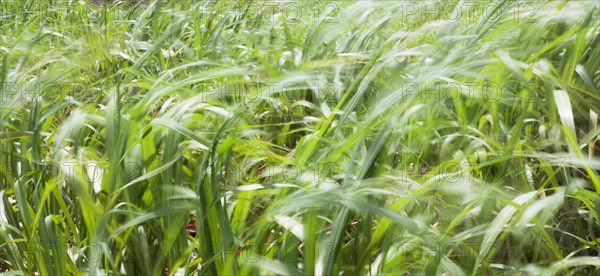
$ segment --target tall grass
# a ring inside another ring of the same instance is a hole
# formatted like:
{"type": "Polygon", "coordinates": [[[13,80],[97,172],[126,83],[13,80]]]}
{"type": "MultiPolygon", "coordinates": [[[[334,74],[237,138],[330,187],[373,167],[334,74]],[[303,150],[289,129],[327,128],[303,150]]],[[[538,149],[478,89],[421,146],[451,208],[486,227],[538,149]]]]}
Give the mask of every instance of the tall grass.
{"type": "Polygon", "coordinates": [[[600,24],[597,1],[408,2],[404,1],[274,2],[241,0],[233,2],[174,1],[86,3],[82,1],[2,1],[0,44],[0,145],[0,269],[16,275],[130,274],[137,275],[211,274],[226,275],[283,274],[334,275],[416,274],[471,275],[505,274],[538,275],[599,274],[600,208],[600,129],[597,124],[600,104],[600,24]]]}

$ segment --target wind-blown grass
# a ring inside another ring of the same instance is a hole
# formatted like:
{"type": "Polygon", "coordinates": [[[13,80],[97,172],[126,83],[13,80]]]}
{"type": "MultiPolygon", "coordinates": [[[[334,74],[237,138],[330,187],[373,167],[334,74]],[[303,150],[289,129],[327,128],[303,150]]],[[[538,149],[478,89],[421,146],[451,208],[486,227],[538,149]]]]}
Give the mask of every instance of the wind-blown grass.
{"type": "Polygon", "coordinates": [[[95,5],[88,2],[2,2],[0,92],[0,202],[0,269],[21,275],[123,274],[146,275],[172,274],[266,275],[283,274],[334,275],[425,274],[468,275],[507,274],[537,275],[598,273],[600,230],[600,129],[597,124],[600,102],[600,23],[596,1],[480,2],[448,1],[435,12],[436,2],[379,1],[333,2],[264,2],[242,1],[221,3],[182,1],[95,5]]]}

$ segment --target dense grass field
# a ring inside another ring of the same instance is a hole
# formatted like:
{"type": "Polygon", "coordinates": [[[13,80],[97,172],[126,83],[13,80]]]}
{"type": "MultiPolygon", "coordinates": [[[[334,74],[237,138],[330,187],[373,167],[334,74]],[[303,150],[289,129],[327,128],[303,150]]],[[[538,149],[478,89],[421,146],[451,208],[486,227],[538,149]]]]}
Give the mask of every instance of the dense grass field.
{"type": "Polygon", "coordinates": [[[596,1],[336,1],[241,1],[230,2],[178,1],[26,1],[0,1],[0,271],[10,275],[302,275],[600,275],[600,126],[600,3],[596,1]]]}

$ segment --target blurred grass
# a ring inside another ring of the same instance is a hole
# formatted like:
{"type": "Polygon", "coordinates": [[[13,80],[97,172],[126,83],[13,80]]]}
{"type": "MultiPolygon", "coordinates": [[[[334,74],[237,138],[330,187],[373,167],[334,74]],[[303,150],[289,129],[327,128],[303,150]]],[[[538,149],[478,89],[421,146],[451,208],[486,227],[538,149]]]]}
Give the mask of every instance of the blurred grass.
{"type": "Polygon", "coordinates": [[[213,274],[225,275],[324,274],[328,275],[401,274],[483,275],[494,274],[543,275],[597,274],[600,261],[598,246],[600,231],[600,130],[597,123],[600,103],[600,23],[596,1],[537,1],[445,2],[375,1],[301,2],[242,0],[229,2],[179,1],[106,1],[100,5],[78,1],[2,1],[0,36],[0,182],[0,270],[17,275],[130,274],[136,275],[213,274]]]}

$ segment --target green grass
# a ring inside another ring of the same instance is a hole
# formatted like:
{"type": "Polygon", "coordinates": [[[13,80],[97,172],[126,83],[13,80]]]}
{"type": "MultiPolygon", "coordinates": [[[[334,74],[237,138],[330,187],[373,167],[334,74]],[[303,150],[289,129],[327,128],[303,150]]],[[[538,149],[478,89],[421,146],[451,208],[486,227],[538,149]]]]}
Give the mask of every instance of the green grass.
{"type": "Polygon", "coordinates": [[[242,0],[234,2],[167,1],[94,4],[81,1],[1,1],[0,41],[0,271],[18,275],[130,274],[135,275],[285,275],[289,274],[326,275],[496,275],[592,275],[600,273],[600,127],[600,34],[599,5],[596,1],[480,2],[447,1],[442,4],[401,1],[271,2],[242,0]]]}

